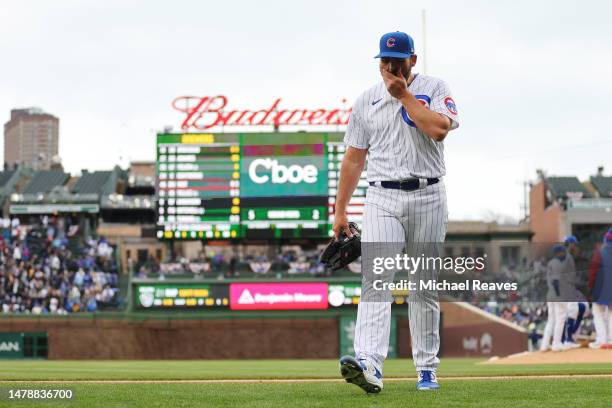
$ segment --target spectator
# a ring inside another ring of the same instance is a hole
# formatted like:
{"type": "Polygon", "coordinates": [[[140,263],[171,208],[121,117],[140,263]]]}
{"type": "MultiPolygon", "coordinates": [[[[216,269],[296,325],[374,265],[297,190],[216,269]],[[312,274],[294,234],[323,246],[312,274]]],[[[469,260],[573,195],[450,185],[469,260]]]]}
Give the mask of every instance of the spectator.
{"type": "Polygon", "coordinates": [[[96,311],[102,305],[112,305],[117,303],[117,262],[112,258],[113,249],[104,238],[84,240],[78,236],[70,236],[69,232],[78,232],[78,228],[65,218],[42,216],[31,225],[22,225],[17,218],[0,222],[1,231],[0,240],[0,313],[29,313],[36,314],[55,313],[62,314],[81,310],[96,311]]]}

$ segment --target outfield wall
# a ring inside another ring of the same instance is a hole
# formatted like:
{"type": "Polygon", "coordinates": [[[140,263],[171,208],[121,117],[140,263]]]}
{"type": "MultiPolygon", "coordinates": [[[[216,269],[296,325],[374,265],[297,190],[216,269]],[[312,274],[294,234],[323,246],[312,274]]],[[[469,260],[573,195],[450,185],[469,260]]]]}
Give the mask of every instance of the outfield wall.
{"type": "MultiPolygon", "coordinates": [[[[247,314],[212,318],[159,315],[155,317],[142,314],[129,317],[75,317],[3,317],[0,321],[0,332],[46,332],[48,336],[48,359],[263,359],[286,358],[337,358],[340,352],[341,334],[340,317],[355,317],[355,309],[342,313],[320,312],[315,313],[297,312],[289,313],[247,314]]],[[[453,303],[443,303],[442,308],[441,355],[446,357],[510,355],[527,349],[527,333],[511,324],[468,305],[453,303]]],[[[396,344],[391,344],[399,357],[410,357],[410,335],[404,307],[394,309],[397,329],[396,344]]]]}
{"type": "Polygon", "coordinates": [[[337,358],[338,326],[335,319],[257,319],[195,320],[154,320],[136,321],[112,319],[11,319],[10,323],[3,320],[0,331],[23,332],[44,331],[48,333],[48,359],[241,359],[306,358],[337,358]]]}
{"type": "Polygon", "coordinates": [[[493,315],[467,303],[458,302],[456,303],[441,303],[443,318],[442,345],[442,354],[446,356],[467,357],[479,357],[504,356],[528,350],[528,334],[526,330],[497,316],[493,315]]]}

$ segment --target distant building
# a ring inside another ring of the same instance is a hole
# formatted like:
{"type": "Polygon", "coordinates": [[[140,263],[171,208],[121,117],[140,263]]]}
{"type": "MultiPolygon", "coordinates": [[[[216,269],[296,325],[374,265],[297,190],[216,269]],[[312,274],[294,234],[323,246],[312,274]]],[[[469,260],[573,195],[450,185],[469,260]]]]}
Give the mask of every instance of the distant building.
{"type": "Polygon", "coordinates": [[[21,165],[38,170],[47,170],[59,162],[59,118],[44,112],[39,108],[12,109],[10,119],[4,126],[4,165],[12,168],[16,165],[21,165]]]}
{"type": "Polygon", "coordinates": [[[576,236],[580,241],[588,245],[600,242],[603,235],[612,224],[612,176],[604,176],[603,167],[600,167],[595,175],[582,182],[575,176],[546,176],[543,171],[538,172],[538,181],[532,185],[529,197],[530,205],[529,224],[534,233],[533,242],[561,242],[565,236],[572,234],[576,236]]]}
{"type": "Polygon", "coordinates": [[[445,244],[446,256],[475,257],[487,256],[488,265],[501,265],[509,267],[522,267],[529,260],[531,239],[533,234],[528,224],[523,223],[516,225],[502,225],[495,222],[469,221],[449,221],[445,244]]]}

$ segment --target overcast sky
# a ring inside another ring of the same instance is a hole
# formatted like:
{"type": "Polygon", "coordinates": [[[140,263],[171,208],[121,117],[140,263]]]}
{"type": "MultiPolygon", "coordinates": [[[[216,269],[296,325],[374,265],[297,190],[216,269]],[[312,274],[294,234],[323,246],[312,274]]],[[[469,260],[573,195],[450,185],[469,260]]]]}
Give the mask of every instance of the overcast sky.
{"type": "Polygon", "coordinates": [[[6,123],[11,107],[38,106],[60,118],[60,153],[65,169],[77,174],[82,168],[105,169],[134,160],[154,160],[155,132],[168,124],[178,129],[183,116],[169,106],[178,95],[228,95],[230,108],[264,108],[281,96],[283,108],[336,107],[345,96],[351,103],[361,92],[380,80],[375,59],[380,35],[389,31],[404,30],[414,37],[417,54],[422,54],[421,9],[427,9],[427,73],[447,80],[461,115],[461,127],[446,138],[447,186],[451,219],[481,219],[493,213],[519,219],[523,198],[523,182],[534,179],[537,167],[555,175],[577,175],[583,180],[594,173],[598,165],[606,165],[606,175],[612,172],[610,105],[612,98],[612,3],[607,1],[330,1],[242,1],[220,2],[190,1],[21,1],[3,1],[0,10],[0,118],[6,123]]]}

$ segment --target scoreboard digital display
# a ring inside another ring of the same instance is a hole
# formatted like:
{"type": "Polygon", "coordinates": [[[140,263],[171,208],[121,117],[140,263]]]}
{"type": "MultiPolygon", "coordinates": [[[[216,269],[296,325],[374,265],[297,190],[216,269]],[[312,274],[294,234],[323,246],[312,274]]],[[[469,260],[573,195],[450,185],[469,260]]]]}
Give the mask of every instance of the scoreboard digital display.
{"type": "MultiPolygon", "coordinates": [[[[187,240],[206,239],[236,239],[243,238],[264,239],[287,238],[321,238],[330,236],[333,219],[333,210],[341,161],[344,154],[343,133],[263,133],[157,134],[157,236],[161,239],[187,240]]],[[[351,220],[361,222],[366,185],[365,170],[348,209],[351,220]]]]}
{"type": "Polygon", "coordinates": [[[145,284],[136,286],[136,300],[135,304],[137,308],[160,308],[164,309],[173,308],[225,308],[229,307],[229,287],[225,285],[195,284],[156,284],[145,284]]]}
{"type": "MultiPolygon", "coordinates": [[[[361,295],[361,282],[311,282],[289,281],[284,282],[263,280],[258,282],[208,283],[137,282],[134,286],[134,304],[138,310],[168,310],[172,309],[227,310],[239,311],[244,310],[323,310],[342,307],[354,307],[359,303],[361,295]]],[[[402,305],[407,302],[408,291],[392,291],[394,305],[402,305]]]]}

